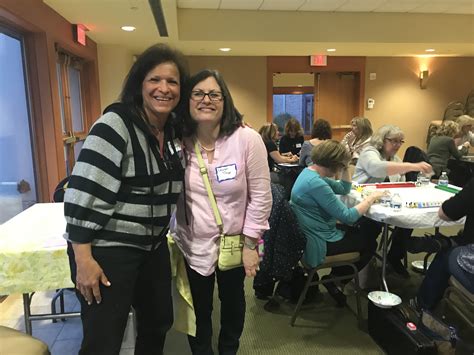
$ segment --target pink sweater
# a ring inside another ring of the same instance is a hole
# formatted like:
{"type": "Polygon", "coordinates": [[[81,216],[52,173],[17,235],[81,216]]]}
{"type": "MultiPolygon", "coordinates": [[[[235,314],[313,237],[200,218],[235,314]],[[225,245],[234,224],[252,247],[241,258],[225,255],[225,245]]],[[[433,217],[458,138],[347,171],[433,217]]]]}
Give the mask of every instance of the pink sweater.
{"type": "MultiPolygon", "coordinates": [[[[225,234],[233,235],[242,233],[253,238],[260,238],[265,230],[269,229],[268,220],[271,210],[272,200],[266,148],[259,134],[249,127],[239,128],[230,136],[218,139],[215,145],[214,159],[212,164],[208,164],[206,151],[200,151],[207,166],[211,184],[223,222],[225,234]]],[[[186,224],[184,212],[184,194],[180,196],[177,203],[176,218],[171,224],[171,233],[178,246],[192,269],[205,276],[212,274],[215,269],[218,256],[219,232],[198,165],[192,141],[186,140],[185,147],[188,159],[185,176],[187,213],[189,224],[186,224]]]]}

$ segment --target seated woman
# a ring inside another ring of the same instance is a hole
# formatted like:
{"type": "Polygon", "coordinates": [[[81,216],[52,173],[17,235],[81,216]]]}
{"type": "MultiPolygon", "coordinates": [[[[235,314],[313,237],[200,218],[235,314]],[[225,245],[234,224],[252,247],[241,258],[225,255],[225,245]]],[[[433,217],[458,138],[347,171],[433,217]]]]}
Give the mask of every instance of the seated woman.
{"type": "MultiPolygon", "coordinates": [[[[360,154],[353,177],[353,181],[360,183],[378,183],[387,180],[394,182],[405,181],[404,174],[411,171],[421,171],[424,173],[429,173],[433,170],[428,163],[424,162],[415,163],[403,162],[396,155],[399,149],[404,142],[404,134],[399,127],[391,125],[384,125],[373,135],[368,146],[360,154]]],[[[396,228],[392,234],[392,244],[388,256],[388,260],[396,272],[405,277],[409,276],[401,261],[405,254],[405,244],[407,240],[411,235],[412,229],[396,228]]]]}
{"type": "Polygon", "coordinates": [[[259,132],[262,138],[264,143],[267,150],[267,158],[269,167],[272,177],[272,182],[278,183],[278,176],[274,172],[275,162],[276,164],[287,163],[294,163],[298,161],[298,157],[293,155],[287,156],[282,155],[278,150],[276,143],[278,136],[278,127],[273,123],[268,123],[260,128],[259,132]]]}
{"type": "Polygon", "coordinates": [[[403,174],[412,171],[421,171],[429,174],[432,170],[431,166],[425,162],[413,163],[403,162],[396,154],[404,142],[404,134],[399,127],[392,125],[384,125],[373,135],[368,146],[360,154],[353,177],[353,181],[360,183],[376,183],[385,181],[387,179],[392,182],[405,181],[403,174]]]}
{"type": "Polygon", "coordinates": [[[279,150],[281,154],[286,155],[286,153],[290,153],[294,155],[299,154],[303,143],[304,139],[303,131],[299,122],[295,118],[291,118],[285,125],[284,134],[280,140],[279,146],[279,150]]]}
{"type": "MultiPolygon", "coordinates": [[[[336,195],[348,194],[351,189],[351,181],[348,170],[350,155],[341,143],[334,140],[327,140],[312,149],[312,158],[313,164],[302,171],[296,181],[291,193],[290,205],[296,216],[300,226],[307,239],[304,257],[305,262],[313,267],[320,265],[327,255],[332,255],[350,252],[360,252],[360,260],[356,265],[360,271],[371,259],[376,247],[376,243],[374,234],[377,230],[363,220],[357,227],[347,227],[345,232],[336,228],[336,221],[351,225],[357,221],[384,192],[379,191],[375,192],[353,208],[348,208],[336,195]],[[342,179],[337,181],[332,178],[338,173],[342,174],[342,179]]],[[[329,293],[336,301],[339,306],[345,305],[345,297],[334,283],[323,283],[329,293]]],[[[350,267],[342,266],[333,269],[331,273],[339,276],[348,275],[351,271],[350,267]]]]}
{"type": "Polygon", "coordinates": [[[457,246],[438,253],[431,264],[421,285],[416,298],[416,305],[418,309],[434,309],[441,299],[447,287],[450,276],[454,276],[469,292],[474,293],[474,179],[471,179],[469,183],[464,187],[462,191],[443,203],[438,212],[440,218],[447,221],[457,220],[467,215],[464,231],[459,235],[453,238],[455,242],[465,246],[457,246]]]}
{"type": "Polygon", "coordinates": [[[322,142],[328,139],[332,139],[332,129],[330,123],[324,119],[319,118],[314,122],[311,134],[311,139],[303,143],[300,154],[299,165],[304,167],[308,166],[312,164],[311,156],[311,152],[313,148],[322,142]]]}
{"type": "Polygon", "coordinates": [[[369,145],[370,139],[373,133],[371,123],[368,118],[362,117],[354,117],[351,121],[352,130],[345,135],[341,142],[344,145],[351,155],[351,164],[356,165],[358,159],[361,152],[365,147],[369,145]]]}
{"type": "Polygon", "coordinates": [[[463,143],[461,151],[457,149],[454,139],[459,133],[459,125],[453,121],[445,121],[438,129],[434,137],[432,137],[427,151],[428,157],[433,166],[433,168],[436,177],[439,177],[443,171],[447,171],[447,165],[448,159],[452,157],[456,159],[459,159],[469,151],[470,144],[467,142],[463,143]]]}
{"type": "Polygon", "coordinates": [[[460,132],[458,136],[455,139],[456,146],[458,147],[458,150],[462,150],[465,143],[469,143],[470,147],[474,145],[474,134],[472,130],[474,123],[474,118],[468,115],[463,115],[456,118],[456,123],[458,123],[460,132]]]}

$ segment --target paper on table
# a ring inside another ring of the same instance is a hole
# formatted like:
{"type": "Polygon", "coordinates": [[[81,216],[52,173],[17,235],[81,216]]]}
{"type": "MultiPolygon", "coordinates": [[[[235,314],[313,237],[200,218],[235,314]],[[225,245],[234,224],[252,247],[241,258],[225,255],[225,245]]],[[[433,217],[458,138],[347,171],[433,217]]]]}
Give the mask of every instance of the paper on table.
{"type": "Polygon", "coordinates": [[[43,245],[44,248],[54,248],[65,247],[66,245],[66,241],[64,238],[56,236],[54,236],[52,237],[47,239],[43,245]]]}

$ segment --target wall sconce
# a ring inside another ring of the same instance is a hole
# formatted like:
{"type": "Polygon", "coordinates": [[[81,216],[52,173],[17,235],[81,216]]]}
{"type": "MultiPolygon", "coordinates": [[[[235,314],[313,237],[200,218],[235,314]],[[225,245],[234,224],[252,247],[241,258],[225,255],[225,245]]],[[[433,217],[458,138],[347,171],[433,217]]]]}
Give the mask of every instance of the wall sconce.
{"type": "Polygon", "coordinates": [[[420,89],[426,89],[427,85],[427,83],[429,75],[429,71],[427,70],[421,70],[419,74],[420,82],[420,89]]]}

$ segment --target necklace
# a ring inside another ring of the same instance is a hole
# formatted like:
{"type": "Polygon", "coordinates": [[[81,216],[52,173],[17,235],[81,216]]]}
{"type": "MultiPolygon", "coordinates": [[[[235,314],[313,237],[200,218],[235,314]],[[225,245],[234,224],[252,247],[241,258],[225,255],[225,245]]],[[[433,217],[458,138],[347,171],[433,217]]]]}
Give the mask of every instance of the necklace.
{"type": "Polygon", "coordinates": [[[213,152],[215,150],[215,146],[211,148],[208,148],[203,145],[202,144],[198,139],[197,141],[198,143],[201,148],[207,152],[213,152]]]}

